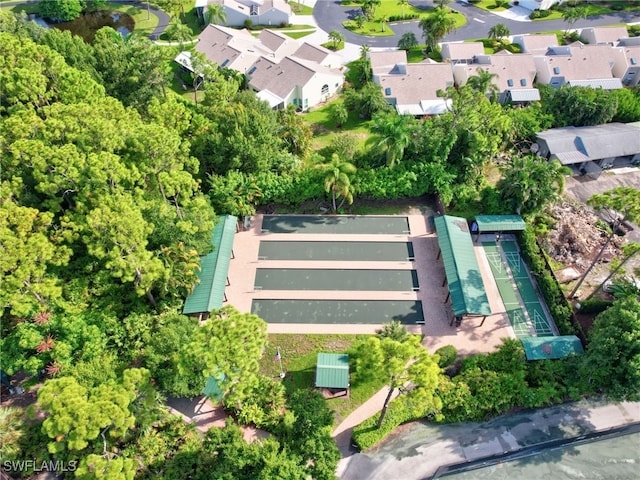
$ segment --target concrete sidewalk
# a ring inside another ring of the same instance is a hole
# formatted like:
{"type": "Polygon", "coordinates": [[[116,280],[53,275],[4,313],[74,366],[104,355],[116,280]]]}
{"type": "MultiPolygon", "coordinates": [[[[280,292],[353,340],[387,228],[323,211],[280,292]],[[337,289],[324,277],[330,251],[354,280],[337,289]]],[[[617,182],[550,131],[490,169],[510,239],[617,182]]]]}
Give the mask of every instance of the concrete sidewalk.
{"type": "Polygon", "coordinates": [[[536,410],[529,410],[511,415],[505,415],[486,422],[438,425],[425,422],[415,422],[402,426],[372,451],[353,455],[342,460],[337,474],[344,480],[407,480],[429,478],[442,466],[468,462],[492,456],[504,454],[547,442],[578,437],[594,432],[604,432],[615,428],[640,422],[640,402],[609,403],[599,400],[587,400],[536,410]]]}

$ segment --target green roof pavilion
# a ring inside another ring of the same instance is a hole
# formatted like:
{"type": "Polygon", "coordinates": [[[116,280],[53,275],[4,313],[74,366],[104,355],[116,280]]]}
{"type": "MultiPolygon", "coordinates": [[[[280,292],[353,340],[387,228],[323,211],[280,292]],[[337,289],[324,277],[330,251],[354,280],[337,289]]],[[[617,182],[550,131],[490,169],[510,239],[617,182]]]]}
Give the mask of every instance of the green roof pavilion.
{"type": "Polygon", "coordinates": [[[446,302],[451,298],[454,317],[460,317],[466,315],[486,316],[491,315],[491,311],[467,222],[464,218],[444,215],[434,219],[440,250],[444,265],[449,292],[446,302]]]}
{"type": "Polygon", "coordinates": [[[198,274],[199,281],[194,290],[186,299],[183,310],[183,314],[208,314],[213,310],[220,309],[225,299],[225,287],[227,283],[229,265],[232,255],[232,250],[237,221],[236,216],[225,215],[219,217],[219,221],[214,228],[212,236],[213,251],[207,255],[201,258],[201,270],[198,274]]]}

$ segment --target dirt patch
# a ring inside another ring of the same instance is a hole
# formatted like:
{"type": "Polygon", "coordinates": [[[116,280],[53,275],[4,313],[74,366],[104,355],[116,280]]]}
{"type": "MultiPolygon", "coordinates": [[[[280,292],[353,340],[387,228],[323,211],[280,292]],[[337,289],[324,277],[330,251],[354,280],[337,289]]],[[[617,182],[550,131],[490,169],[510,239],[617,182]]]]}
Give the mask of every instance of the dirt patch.
{"type": "MultiPolygon", "coordinates": [[[[587,206],[571,202],[563,202],[554,206],[551,213],[554,223],[542,243],[543,247],[555,264],[556,275],[567,269],[574,270],[582,277],[607,241],[609,234],[606,230],[601,219],[587,206]]],[[[614,236],[596,265],[586,278],[576,295],[579,299],[586,299],[606,278],[610,272],[612,259],[623,257],[621,247],[630,241],[627,236],[614,236]]],[[[579,279],[564,282],[565,293],[570,293],[579,279]]],[[[629,261],[628,270],[639,266],[629,261]]],[[[590,325],[589,321],[584,321],[590,325]]]]}

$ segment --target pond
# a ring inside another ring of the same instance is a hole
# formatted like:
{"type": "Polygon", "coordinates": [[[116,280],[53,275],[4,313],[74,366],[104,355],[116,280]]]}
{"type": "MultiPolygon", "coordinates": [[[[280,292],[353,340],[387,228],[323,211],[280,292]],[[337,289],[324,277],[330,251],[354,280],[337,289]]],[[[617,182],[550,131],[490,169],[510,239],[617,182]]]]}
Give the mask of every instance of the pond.
{"type": "Polygon", "coordinates": [[[101,28],[107,26],[112,28],[117,31],[124,37],[133,31],[135,24],[135,20],[129,15],[122,12],[103,10],[92,12],[88,12],[83,14],[71,22],[49,23],[46,25],[62,30],[69,30],[72,34],[77,35],[84,39],[88,43],[92,43],[96,32],[101,28]]]}

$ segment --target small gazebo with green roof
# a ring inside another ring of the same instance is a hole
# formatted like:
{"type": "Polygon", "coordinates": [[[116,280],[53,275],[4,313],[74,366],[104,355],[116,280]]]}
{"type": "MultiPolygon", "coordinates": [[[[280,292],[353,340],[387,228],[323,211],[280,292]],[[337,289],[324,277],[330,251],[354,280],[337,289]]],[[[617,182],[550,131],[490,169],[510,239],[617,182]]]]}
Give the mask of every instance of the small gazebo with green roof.
{"type": "Polygon", "coordinates": [[[325,353],[318,353],[316,370],[315,387],[321,390],[323,394],[326,398],[330,398],[347,395],[349,394],[349,357],[347,354],[325,353]]]}

